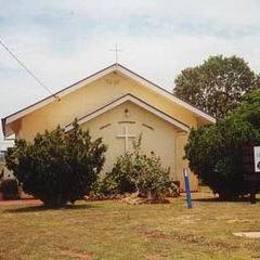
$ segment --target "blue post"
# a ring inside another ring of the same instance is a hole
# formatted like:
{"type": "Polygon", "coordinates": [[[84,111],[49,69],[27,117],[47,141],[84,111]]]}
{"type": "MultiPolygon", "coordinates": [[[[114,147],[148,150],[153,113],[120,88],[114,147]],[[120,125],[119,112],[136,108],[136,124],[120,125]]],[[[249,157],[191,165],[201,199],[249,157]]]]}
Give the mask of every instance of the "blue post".
{"type": "Polygon", "coordinates": [[[183,169],[184,180],[185,186],[186,198],[187,204],[187,208],[190,208],[188,209],[192,208],[192,198],[190,188],[190,184],[189,180],[188,171],[187,169],[183,169]]]}

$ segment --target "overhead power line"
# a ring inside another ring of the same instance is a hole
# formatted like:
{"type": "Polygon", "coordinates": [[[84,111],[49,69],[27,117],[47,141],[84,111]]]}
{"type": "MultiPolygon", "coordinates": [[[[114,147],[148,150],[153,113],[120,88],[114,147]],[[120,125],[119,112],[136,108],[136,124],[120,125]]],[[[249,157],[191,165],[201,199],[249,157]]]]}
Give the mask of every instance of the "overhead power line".
{"type": "Polygon", "coordinates": [[[42,87],[52,96],[58,100],[60,100],[60,98],[55,95],[33,72],[17,57],[13,51],[11,51],[9,47],[5,44],[1,38],[0,39],[0,43],[3,48],[7,51],[12,58],[16,60],[16,61],[31,77],[42,87]]]}

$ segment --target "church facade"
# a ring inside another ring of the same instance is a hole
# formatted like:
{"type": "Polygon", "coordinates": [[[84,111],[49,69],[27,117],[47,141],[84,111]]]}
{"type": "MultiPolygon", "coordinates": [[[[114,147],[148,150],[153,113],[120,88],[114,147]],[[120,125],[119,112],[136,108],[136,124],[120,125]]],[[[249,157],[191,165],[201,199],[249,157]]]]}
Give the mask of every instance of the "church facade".
{"type": "MultiPolygon", "coordinates": [[[[52,96],[46,98],[28,107],[2,119],[3,134],[7,137],[14,134],[17,139],[22,138],[32,142],[36,133],[43,133],[46,129],[51,131],[59,125],[70,131],[73,121],[76,117],[82,129],[88,129],[93,138],[103,137],[103,141],[108,147],[103,173],[111,170],[116,159],[120,155],[132,149],[132,141],[142,135],[142,150],[148,153],[153,152],[161,157],[163,167],[170,167],[170,173],[173,180],[178,181],[183,185],[182,169],[188,167],[188,161],[183,159],[185,145],[191,128],[196,128],[202,125],[215,123],[215,119],[187,103],[179,99],[169,92],[123,66],[116,63],[64,89],[52,96]]],[[[191,174],[191,187],[195,192],[198,187],[198,181],[194,174],[191,174]]]]}

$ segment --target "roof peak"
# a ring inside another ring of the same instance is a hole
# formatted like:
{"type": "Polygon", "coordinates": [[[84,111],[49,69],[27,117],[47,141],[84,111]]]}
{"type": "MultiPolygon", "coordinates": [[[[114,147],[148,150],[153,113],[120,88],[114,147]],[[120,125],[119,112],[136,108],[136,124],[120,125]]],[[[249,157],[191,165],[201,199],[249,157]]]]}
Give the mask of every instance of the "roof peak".
{"type": "MultiPolygon", "coordinates": [[[[114,71],[117,71],[138,82],[144,86],[151,89],[157,93],[167,98],[188,110],[209,121],[213,123],[215,122],[215,119],[209,115],[175,96],[170,92],[156,84],[148,80],[142,76],[129,69],[125,66],[117,62],[112,64],[81,80],[55,93],[54,95],[61,98],[69,93],[78,89],[85,85],[90,83],[103,77],[114,71]]],[[[37,102],[6,117],[2,119],[2,126],[3,132],[5,136],[9,136],[12,131],[7,134],[6,125],[31,112],[54,101],[53,94],[37,102]]]]}

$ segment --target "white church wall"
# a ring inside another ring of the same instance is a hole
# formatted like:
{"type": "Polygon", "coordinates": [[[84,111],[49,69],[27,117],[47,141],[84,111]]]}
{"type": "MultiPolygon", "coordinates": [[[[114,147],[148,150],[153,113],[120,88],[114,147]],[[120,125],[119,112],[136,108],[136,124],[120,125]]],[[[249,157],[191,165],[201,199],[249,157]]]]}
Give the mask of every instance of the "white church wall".
{"type": "Polygon", "coordinates": [[[177,179],[175,172],[176,164],[176,144],[175,140],[177,131],[175,127],[147,111],[130,102],[126,102],[118,107],[113,109],[98,117],[89,121],[82,126],[83,129],[89,129],[91,134],[95,138],[102,137],[105,144],[108,144],[108,150],[106,154],[106,160],[104,168],[104,172],[110,171],[117,157],[124,153],[126,149],[125,139],[121,136],[125,134],[125,130],[127,130],[129,135],[128,146],[130,151],[132,148],[133,135],[137,139],[141,133],[142,135],[142,149],[147,153],[153,152],[161,157],[162,163],[165,167],[170,167],[173,178],[177,179]],[[124,111],[128,111],[127,115],[124,111]]]}

